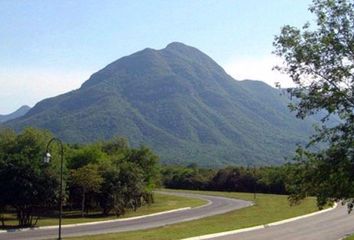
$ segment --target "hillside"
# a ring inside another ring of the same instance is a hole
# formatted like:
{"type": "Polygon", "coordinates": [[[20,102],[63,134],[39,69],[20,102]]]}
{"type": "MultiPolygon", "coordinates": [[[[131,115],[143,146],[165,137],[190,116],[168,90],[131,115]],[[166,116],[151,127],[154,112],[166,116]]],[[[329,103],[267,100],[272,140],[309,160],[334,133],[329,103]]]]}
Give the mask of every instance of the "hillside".
{"type": "Polygon", "coordinates": [[[23,106],[22,106],[14,112],[9,114],[0,115],[0,123],[6,122],[7,121],[12,120],[25,115],[30,109],[30,107],[26,105],[25,105],[23,106]]]}
{"type": "Polygon", "coordinates": [[[143,144],[150,146],[159,153],[164,163],[188,163],[195,162],[205,166],[218,166],[230,164],[275,164],[283,162],[285,157],[292,153],[297,143],[306,141],[310,131],[312,122],[298,120],[287,109],[288,99],[280,94],[277,90],[259,81],[237,81],[232,78],[212,59],[197,49],[180,43],[172,43],[162,50],[146,49],[115,61],[91,76],[79,89],[39,102],[23,117],[10,121],[7,125],[18,130],[26,126],[33,126],[48,129],[67,142],[88,142],[109,138],[115,135],[127,136],[133,146],[143,144]]]}

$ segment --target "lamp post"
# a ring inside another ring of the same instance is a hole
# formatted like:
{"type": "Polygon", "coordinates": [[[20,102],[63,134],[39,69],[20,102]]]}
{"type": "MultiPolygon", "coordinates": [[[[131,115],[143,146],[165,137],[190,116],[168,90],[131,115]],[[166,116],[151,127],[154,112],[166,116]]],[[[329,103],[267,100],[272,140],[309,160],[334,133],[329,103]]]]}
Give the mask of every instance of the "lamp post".
{"type": "Polygon", "coordinates": [[[49,151],[49,147],[51,143],[55,141],[58,142],[61,148],[60,152],[61,156],[60,175],[60,184],[59,203],[59,225],[58,236],[58,240],[62,240],[61,235],[62,215],[62,211],[63,193],[63,158],[64,154],[63,145],[61,140],[57,138],[52,138],[48,143],[46,149],[46,153],[44,157],[44,161],[45,163],[49,163],[52,157],[49,151]]]}

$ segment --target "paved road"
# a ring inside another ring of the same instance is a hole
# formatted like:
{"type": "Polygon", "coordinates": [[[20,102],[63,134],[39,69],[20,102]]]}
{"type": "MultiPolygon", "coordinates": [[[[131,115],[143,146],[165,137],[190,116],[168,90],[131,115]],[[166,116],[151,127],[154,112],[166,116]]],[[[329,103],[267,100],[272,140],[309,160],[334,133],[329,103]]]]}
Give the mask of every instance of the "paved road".
{"type": "MultiPolygon", "coordinates": [[[[139,219],[116,222],[104,223],[100,223],[91,225],[62,228],[62,233],[63,237],[74,236],[90,235],[107,233],[128,231],[158,227],[171,224],[188,221],[227,212],[237,209],[249,206],[252,204],[246,201],[226,198],[185,193],[168,193],[174,195],[185,196],[204,199],[210,202],[207,205],[200,207],[182,211],[163,214],[139,219]]],[[[0,233],[0,240],[20,240],[55,239],[57,236],[57,228],[53,229],[40,229],[14,232],[0,233]]]]}
{"type": "Polygon", "coordinates": [[[354,214],[347,215],[346,208],[347,207],[338,205],[338,207],[331,211],[291,222],[275,226],[266,227],[266,228],[222,237],[214,238],[208,238],[215,240],[338,240],[346,235],[354,232],[354,214]]]}

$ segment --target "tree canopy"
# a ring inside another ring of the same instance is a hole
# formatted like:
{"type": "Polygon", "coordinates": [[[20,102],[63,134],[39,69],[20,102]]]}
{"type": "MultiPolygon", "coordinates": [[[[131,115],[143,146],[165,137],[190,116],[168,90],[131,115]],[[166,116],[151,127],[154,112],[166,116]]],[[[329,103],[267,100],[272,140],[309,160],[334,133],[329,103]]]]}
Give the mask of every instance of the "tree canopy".
{"type": "Polygon", "coordinates": [[[32,224],[35,213],[41,208],[52,205],[56,202],[56,196],[59,183],[56,177],[42,162],[44,150],[46,143],[50,138],[50,133],[33,129],[27,129],[17,136],[15,132],[8,130],[0,131],[0,190],[1,194],[0,203],[0,209],[4,209],[6,206],[10,206],[16,210],[17,217],[19,221],[19,225],[27,226],[32,224]]]}
{"type": "MultiPolygon", "coordinates": [[[[91,209],[100,210],[106,215],[113,211],[118,216],[124,213],[126,209],[136,209],[144,204],[150,204],[153,200],[152,191],[159,179],[158,157],[149,149],[143,146],[136,149],[130,148],[127,139],[116,137],[114,139],[85,145],[64,145],[64,208],[81,209],[82,216],[91,209]]],[[[56,211],[59,198],[60,161],[59,152],[56,145],[51,146],[52,161],[48,163],[43,163],[45,148],[52,135],[46,131],[29,128],[18,134],[10,130],[0,129],[0,189],[1,193],[0,204],[0,213],[15,211],[20,226],[29,226],[37,224],[35,219],[46,213],[56,211]]]]}
{"type": "Polygon", "coordinates": [[[317,113],[325,114],[322,118],[322,123],[316,128],[316,132],[306,149],[299,148],[297,152],[298,175],[294,174],[293,199],[298,200],[309,194],[313,194],[317,196],[319,206],[322,206],[331,199],[354,197],[354,98],[353,94],[354,88],[354,0],[314,0],[309,9],[316,17],[316,23],[313,27],[309,22],[300,29],[288,25],[283,27],[280,34],[274,39],[275,54],[283,58],[285,64],[275,67],[290,76],[297,87],[288,90],[295,99],[294,103],[290,106],[292,110],[296,111],[299,118],[303,118],[317,113]],[[315,151],[314,145],[319,143],[321,150],[315,151]]]}

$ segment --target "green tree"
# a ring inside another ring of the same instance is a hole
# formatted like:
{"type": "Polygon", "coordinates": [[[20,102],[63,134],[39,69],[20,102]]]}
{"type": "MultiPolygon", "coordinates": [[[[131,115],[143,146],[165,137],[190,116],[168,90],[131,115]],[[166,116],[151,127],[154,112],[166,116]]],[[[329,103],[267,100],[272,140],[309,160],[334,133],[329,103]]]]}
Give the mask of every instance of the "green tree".
{"type": "Polygon", "coordinates": [[[76,169],[84,166],[90,164],[98,164],[102,163],[106,158],[107,160],[107,155],[102,150],[100,145],[98,144],[89,144],[91,145],[86,145],[79,147],[76,149],[72,149],[69,155],[70,155],[68,161],[68,167],[71,169],[76,169]]]}
{"type": "Polygon", "coordinates": [[[134,209],[135,210],[143,204],[142,200],[143,196],[146,192],[146,184],[144,181],[143,172],[141,168],[134,163],[125,161],[122,161],[116,166],[106,170],[103,174],[104,179],[99,196],[99,200],[102,211],[104,215],[109,214],[112,209],[117,216],[124,214],[126,208],[134,209]]]}
{"type": "Polygon", "coordinates": [[[119,177],[119,172],[120,171],[115,168],[105,170],[102,175],[104,180],[102,184],[98,200],[102,209],[102,214],[104,215],[108,215],[113,209],[117,210],[115,212],[118,217],[123,211],[124,207],[124,205],[122,200],[123,198],[121,192],[122,186],[121,181],[119,177]]]}
{"type": "Polygon", "coordinates": [[[83,218],[84,216],[86,197],[87,192],[99,192],[103,179],[101,175],[98,170],[98,166],[93,164],[89,164],[74,170],[72,170],[71,175],[71,180],[72,184],[80,188],[81,190],[82,197],[81,198],[81,212],[83,218]]]}
{"type": "Polygon", "coordinates": [[[299,118],[304,118],[322,111],[327,113],[322,119],[322,124],[317,127],[317,131],[308,146],[323,142],[326,148],[316,152],[310,148],[303,149],[299,148],[297,152],[297,171],[302,178],[294,176],[293,199],[298,200],[309,194],[316,194],[320,207],[333,198],[354,197],[354,98],[353,94],[354,86],[354,2],[349,0],[313,0],[313,5],[308,9],[317,16],[316,26],[312,26],[308,23],[300,29],[290,26],[283,26],[280,36],[276,36],[274,43],[276,54],[284,59],[284,65],[275,67],[288,75],[298,87],[288,90],[298,100],[290,106],[292,110],[296,111],[299,118]],[[333,116],[339,118],[339,122],[329,124],[329,119],[333,116]]]}
{"type": "Polygon", "coordinates": [[[118,153],[126,150],[129,149],[129,143],[127,138],[121,137],[115,136],[117,137],[113,137],[111,140],[107,141],[102,144],[102,150],[108,154],[113,155],[111,154],[116,154],[118,153]]]}
{"type": "Polygon", "coordinates": [[[46,145],[51,136],[48,132],[28,128],[18,135],[14,132],[9,130],[4,130],[0,131],[0,191],[2,194],[0,200],[0,209],[9,206],[16,209],[17,217],[20,226],[31,226],[35,224],[34,219],[38,209],[54,205],[58,189],[58,178],[52,170],[42,162],[46,145]]]}
{"type": "Polygon", "coordinates": [[[180,166],[167,166],[163,167],[161,171],[162,175],[162,181],[165,187],[172,188],[183,189],[187,189],[204,190],[208,189],[211,180],[216,173],[212,170],[208,169],[204,169],[198,168],[197,164],[191,164],[186,167],[180,166]]]}
{"type": "Polygon", "coordinates": [[[153,202],[152,191],[159,179],[158,157],[149,149],[145,147],[141,147],[137,149],[129,149],[125,143],[122,148],[120,143],[116,146],[117,139],[114,140],[103,144],[103,149],[109,149],[111,164],[110,166],[105,166],[102,175],[104,179],[99,196],[99,201],[103,214],[108,215],[113,209],[117,216],[124,214],[126,208],[135,209],[146,203],[149,204],[153,202]],[[107,146],[112,146],[108,148],[107,146]]]}
{"type": "Polygon", "coordinates": [[[285,194],[286,192],[286,183],[288,178],[287,171],[288,167],[289,169],[289,165],[285,165],[283,166],[263,167],[258,170],[259,175],[260,177],[258,181],[258,185],[256,190],[261,191],[272,193],[281,194],[285,194]]]}
{"type": "Polygon", "coordinates": [[[152,152],[149,148],[145,146],[141,146],[140,148],[136,149],[131,149],[127,154],[127,156],[126,161],[134,163],[142,170],[143,176],[143,180],[145,183],[145,189],[147,192],[151,192],[155,187],[157,183],[161,179],[159,178],[160,174],[160,169],[158,164],[159,160],[158,156],[152,152]]]}

